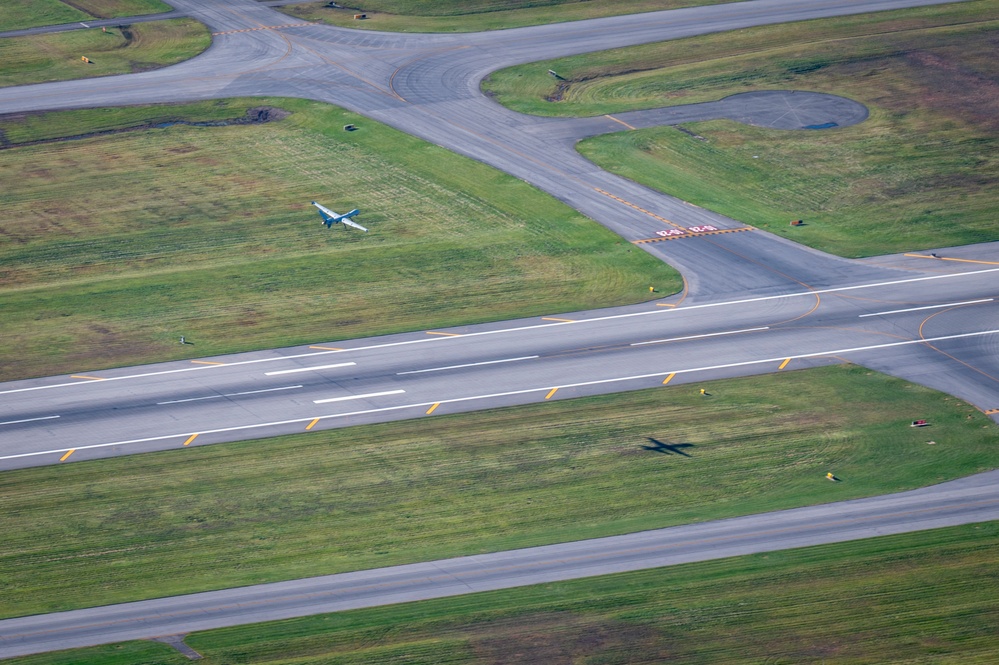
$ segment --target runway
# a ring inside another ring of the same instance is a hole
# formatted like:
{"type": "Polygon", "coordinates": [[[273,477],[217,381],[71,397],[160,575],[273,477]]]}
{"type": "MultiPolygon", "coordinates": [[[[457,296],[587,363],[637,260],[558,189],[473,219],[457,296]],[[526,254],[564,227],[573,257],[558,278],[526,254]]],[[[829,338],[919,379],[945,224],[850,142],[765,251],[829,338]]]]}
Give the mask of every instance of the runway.
{"type": "MultiPolygon", "coordinates": [[[[481,78],[500,67],[554,57],[771,23],[932,4],[926,0],[764,0],[468,35],[405,35],[354,31],[301,23],[250,0],[175,0],[176,12],[205,22],[215,34],[212,48],[188,62],[150,73],[0,89],[0,113],[263,95],[303,97],[337,104],[503,170],[549,193],[681,270],[689,289],[681,296],[642,305],[376,338],[316,343],[302,347],[0,384],[0,470],[97,458],[534,402],[851,361],[958,395],[999,420],[999,248],[996,244],[853,262],[817,252],[609,174],[577,155],[573,146],[583,136],[714,116],[785,128],[863,121],[867,110],[852,101],[787,92],[730,99],[700,105],[578,120],[527,117],[501,108],[479,92],[481,78]]],[[[855,538],[999,518],[997,475],[990,473],[914,492],[653,532],[326,578],[300,581],[0,622],[0,657],[357,607],[855,538]]]]}
{"type": "Polygon", "coordinates": [[[999,376],[999,259],[993,264],[958,262],[975,270],[924,274],[889,270],[892,279],[781,294],[749,295],[734,300],[689,299],[608,310],[570,313],[519,321],[354,340],[9,383],[0,386],[0,468],[8,469],[396,420],[719,378],[789,370],[848,361],[868,366],[891,362],[926,383],[935,383],[987,409],[999,407],[990,376],[999,376]],[[981,372],[951,372],[952,357],[959,356],[981,372]]]}

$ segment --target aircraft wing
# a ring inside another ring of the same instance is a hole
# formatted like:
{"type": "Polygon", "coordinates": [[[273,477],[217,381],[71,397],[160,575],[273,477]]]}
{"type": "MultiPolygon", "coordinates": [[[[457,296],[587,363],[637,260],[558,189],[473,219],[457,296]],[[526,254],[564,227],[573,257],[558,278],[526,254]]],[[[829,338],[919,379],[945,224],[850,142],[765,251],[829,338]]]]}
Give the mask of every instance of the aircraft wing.
{"type": "Polygon", "coordinates": [[[346,217],[342,217],[340,221],[345,224],[358,229],[367,233],[368,229],[346,217]]]}

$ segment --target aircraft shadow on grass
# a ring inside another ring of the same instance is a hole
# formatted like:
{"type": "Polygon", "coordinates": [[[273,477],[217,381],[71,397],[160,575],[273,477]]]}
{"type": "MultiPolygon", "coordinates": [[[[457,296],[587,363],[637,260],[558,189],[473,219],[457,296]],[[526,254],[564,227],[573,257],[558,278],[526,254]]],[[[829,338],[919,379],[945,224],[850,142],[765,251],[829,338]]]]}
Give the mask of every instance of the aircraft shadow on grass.
{"type": "Polygon", "coordinates": [[[693,457],[681,449],[685,448],[694,447],[694,444],[686,443],[670,444],[672,443],[665,443],[654,438],[647,437],[647,440],[653,445],[644,445],[640,447],[645,450],[666,454],[675,454],[687,457],[693,457]]]}

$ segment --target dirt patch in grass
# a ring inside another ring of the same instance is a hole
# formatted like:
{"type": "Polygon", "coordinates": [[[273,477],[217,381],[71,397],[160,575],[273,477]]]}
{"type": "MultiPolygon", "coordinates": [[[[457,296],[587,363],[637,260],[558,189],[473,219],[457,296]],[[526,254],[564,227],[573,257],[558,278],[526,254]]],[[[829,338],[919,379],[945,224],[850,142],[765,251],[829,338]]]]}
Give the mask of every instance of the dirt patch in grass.
{"type": "Polygon", "coordinates": [[[539,613],[492,621],[458,634],[469,640],[477,662],[486,665],[512,665],[522,663],[544,663],[550,665],[570,665],[581,662],[621,663],[666,662],[672,657],[663,643],[659,631],[648,626],[620,621],[605,617],[562,612],[558,613],[539,613]]]}

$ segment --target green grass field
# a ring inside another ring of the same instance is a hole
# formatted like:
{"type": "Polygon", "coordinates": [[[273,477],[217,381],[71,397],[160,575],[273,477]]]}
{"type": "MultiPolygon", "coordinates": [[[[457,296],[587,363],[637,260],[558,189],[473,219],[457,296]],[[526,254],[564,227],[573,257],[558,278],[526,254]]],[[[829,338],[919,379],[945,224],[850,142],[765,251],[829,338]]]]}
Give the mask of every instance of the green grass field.
{"type": "Polygon", "coordinates": [[[203,51],[210,45],[211,37],[205,25],[191,19],[175,19],[108,28],[106,32],[96,28],[75,31],[0,39],[0,87],[139,72],[162,67],[188,59],[203,51]],[[87,57],[91,62],[84,62],[81,57],[87,57]]]}
{"type": "Polygon", "coordinates": [[[369,0],[340,3],[341,8],[329,8],[329,3],[324,0],[275,7],[294,17],[350,28],[406,32],[472,32],[510,28],[671,9],[683,7],[716,4],[729,0],[630,0],[625,3],[614,0],[437,0],[430,2],[423,0],[369,0]],[[356,20],[352,17],[360,13],[367,15],[365,20],[356,20]]]}
{"type": "Polygon", "coordinates": [[[254,99],[169,107],[55,113],[0,119],[1,136],[14,143],[180,118],[211,119],[242,117],[249,106],[278,105],[291,115],[265,126],[193,127],[183,126],[110,134],[84,140],[25,145],[1,151],[0,292],[5,313],[0,319],[0,380],[154,361],[560,312],[645,300],[651,283],[663,294],[681,289],[677,273],[571,209],[514,178],[368,120],[322,103],[254,99]],[[368,234],[321,227],[312,199],[342,211],[359,206],[368,234]],[[180,334],[197,346],[177,345],[180,334]],[[343,132],[347,123],[357,124],[359,131],[343,132]]]}
{"type": "MultiPolygon", "coordinates": [[[[340,665],[377,663],[498,665],[508,663],[600,663],[611,665],[675,662],[711,665],[718,663],[993,663],[999,660],[997,578],[994,553],[999,544],[999,523],[993,522],[600,577],[196,633],[185,641],[205,657],[205,665],[340,665]]],[[[9,660],[12,665],[131,665],[135,663],[180,665],[190,661],[162,643],[131,642],[9,660]]]]}
{"type": "Polygon", "coordinates": [[[835,93],[861,101],[871,108],[871,118],[854,127],[812,132],[766,130],[723,121],[689,125],[704,142],[670,127],[609,135],[582,142],[580,151],[605,168],[697,204],[823,250],[851,257],[999,240],[994,192],[998,181],[999,75],[993,46],[999,35],[999,8],[994,1],[967,3],[751,29],[527,65],[496,73],[484,87],[500,101],[519,111],[551,115],[590,115],[716,99],[747,90],[796,89],[835,93]],[[568,80],[560,84],[546,73],[550,68],[568,80]],[[790,229],[790,219],[804,219],[808,226],[790,229]]]}
{"type": "Polygon", "coordinates": [[[588,538],[899,491],[966,475],[999,466],[995,425],[975,409],[951,397],[856,367],[829,368],[707,383],[712,398],[701,397],[696,386],[681,386],[466,414],[434,416],[401,422],[0,473],[0,529],[5,535],[0,556],[0,616],[22,615],[588,538]],[[929,419],[931,428],[913,429],[908,425],[915,418],[929,419]],[[675,446],[676,453],[664,453],[660,443],[675,446]],[[828,482],[827,472],[834,472],[843,482],[828,482]]]}
{"type": "Polygon", "coordinates": [[[158,0],[73,0],[72,4],[57,0],[0,0],[0,31],[4,31],[49,25],[55,25],[97,18],[113,18],[170,11],[171,7],[158,0]]]}

